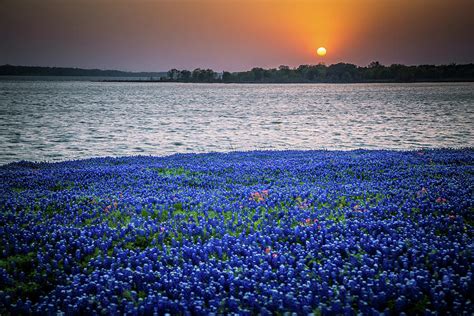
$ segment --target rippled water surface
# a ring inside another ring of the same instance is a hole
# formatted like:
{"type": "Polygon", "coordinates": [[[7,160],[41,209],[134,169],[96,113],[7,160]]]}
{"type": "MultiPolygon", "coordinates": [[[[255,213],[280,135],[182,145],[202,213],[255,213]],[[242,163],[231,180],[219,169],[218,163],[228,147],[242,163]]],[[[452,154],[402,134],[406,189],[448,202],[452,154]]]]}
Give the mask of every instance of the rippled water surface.
{"type": "Polygon", "coordinates": [[[113,83],[66,81],[0,81],[0,164],[19,160],[52,161],[111,155],[115,156],[134,155],[163,155],[181,152],[199,152],[268,149],[341,149],[372,148],[405,149],[441,147],[473,147],[474,105],[474,83],[399,84],[311,85],[243,85],[147,83],[113,83]]]}

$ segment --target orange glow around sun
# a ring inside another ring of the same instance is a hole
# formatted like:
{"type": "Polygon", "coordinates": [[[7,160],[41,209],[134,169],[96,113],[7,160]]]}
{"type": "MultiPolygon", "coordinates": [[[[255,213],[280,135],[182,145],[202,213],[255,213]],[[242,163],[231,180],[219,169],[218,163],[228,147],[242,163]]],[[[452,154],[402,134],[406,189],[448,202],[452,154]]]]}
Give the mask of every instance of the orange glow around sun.
{"type": "Polygon", "coordinates": [[[191,0],[172,1],[168,0],[61,1],[55,0],[0,0],[0,38],[8,39],[8,46],[0,50],[0,64],[49,64],[80,65],[84,68],[120,68],[134,70],[151,70],[210,68],[220,71],[243,71],[255,67],[272,68],[284,65],[295,67],[320,63],[332,64],[342,62],[365,65],[375,60],[385,63],[435,63],[454,62],[460,55],[465,62],[473,61],[468,43],[472,42],[472,16],[474,0],[409,0],[391,1],[369,0],[191,0]],[[54,51],[37,38],[48,38],[48,43],[54,43],[54,51]],[[316,50],[324,46],[328,51],[322,56],[316,50]]]}

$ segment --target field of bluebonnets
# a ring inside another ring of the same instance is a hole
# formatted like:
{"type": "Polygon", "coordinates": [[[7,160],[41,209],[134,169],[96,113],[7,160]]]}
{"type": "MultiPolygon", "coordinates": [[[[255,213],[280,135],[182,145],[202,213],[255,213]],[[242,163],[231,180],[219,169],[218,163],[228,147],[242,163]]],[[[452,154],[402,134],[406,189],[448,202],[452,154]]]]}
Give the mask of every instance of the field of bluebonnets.
{"type": "Polygon", "coordinates": [[[103,158],[55,163],[20,162],[0,167],[0,314],[37,313],[41,314],[63,312],[67,314],[116,313],[148,314],[269,313],[290,311],[300,314],[345,314],[383,312],[472,314],[474,293],[473,197],[474,153],[473,149],[398,152],[394,151],[300,151],[193,154],[156,157],[103,158]]]}

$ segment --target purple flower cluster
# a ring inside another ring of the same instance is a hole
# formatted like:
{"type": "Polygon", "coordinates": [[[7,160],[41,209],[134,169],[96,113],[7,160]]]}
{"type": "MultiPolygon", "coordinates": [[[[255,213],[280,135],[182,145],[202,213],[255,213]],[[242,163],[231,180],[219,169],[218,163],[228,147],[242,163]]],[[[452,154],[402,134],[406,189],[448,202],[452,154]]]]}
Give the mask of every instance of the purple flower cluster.
{"type": "Polygon", "coordinates": [[[133,315],[174,314],[270,314],[280,312],[294,312],[298,314],[377,314],[381,312],[416,314],[473,314],[474,310],[474,226],[474,150],[400,151],[317,151],[239,152],[224,154],[179,154],[167,157],[102,158],[56,163],[19,162],[0,167],[0,314],[129,314],[133,315]]]}

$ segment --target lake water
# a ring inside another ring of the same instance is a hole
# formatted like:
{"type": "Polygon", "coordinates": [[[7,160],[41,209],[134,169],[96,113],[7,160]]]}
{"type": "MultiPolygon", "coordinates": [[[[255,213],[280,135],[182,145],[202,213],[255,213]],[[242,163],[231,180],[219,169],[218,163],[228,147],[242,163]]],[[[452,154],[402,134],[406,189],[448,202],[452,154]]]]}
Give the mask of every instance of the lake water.
{"type": "Polygon", "coordinates": [[[114,83],[71,81],[5,81],[0,81],[0,164],[21,160],[54,161],[102,156],[147,155],[166,155],[181,152],[200,152],[266,149],[333,149],[344,150],[361,148],[408,149],[444,147],[473,147],[474,105],[474,83],[374,84],[316,84],[270,85],[142,83],[114,83]]]}

